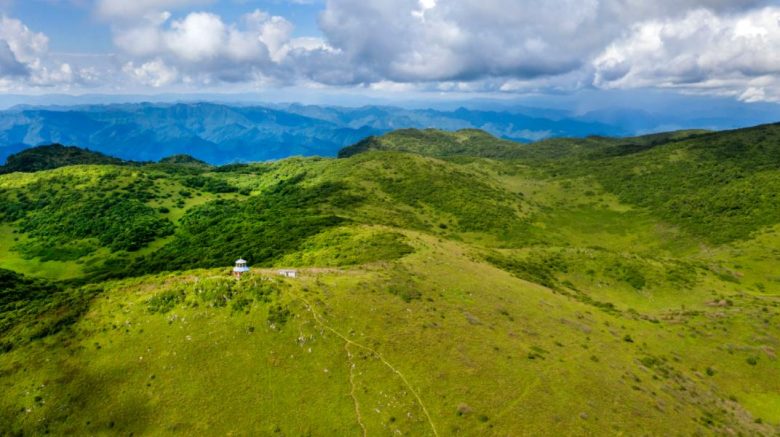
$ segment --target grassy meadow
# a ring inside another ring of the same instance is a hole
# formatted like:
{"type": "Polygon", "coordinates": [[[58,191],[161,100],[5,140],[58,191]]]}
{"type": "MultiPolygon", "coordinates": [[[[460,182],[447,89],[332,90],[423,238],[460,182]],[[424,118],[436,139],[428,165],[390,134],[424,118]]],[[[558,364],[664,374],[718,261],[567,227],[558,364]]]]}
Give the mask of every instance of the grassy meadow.
{"type": "Polygon", "coordinates": [[[780,180],[775,125],[723,133],[687,132],[633,139],[584,139],[524,145],[502,142],[491,150],[489,137],[478,132],[447,133],[404,131],[354,146],[338,159],[292,158],[276,162],[212,167],[182,158],[156,164],[75,165],[35,172],[0,174],[0,388],[0,429],[7,435],[434,435],[778,435],[780,426],[780,228],[780,199],[773,187],[780,180]],[[228,273],[237,257],[248,259],[253,271],[236,281],[228,273]],[[282,278],[278,268],[299,268],[299,278],[282,278]],[[737,143],[744,154],[728,154],[737,143]]]}

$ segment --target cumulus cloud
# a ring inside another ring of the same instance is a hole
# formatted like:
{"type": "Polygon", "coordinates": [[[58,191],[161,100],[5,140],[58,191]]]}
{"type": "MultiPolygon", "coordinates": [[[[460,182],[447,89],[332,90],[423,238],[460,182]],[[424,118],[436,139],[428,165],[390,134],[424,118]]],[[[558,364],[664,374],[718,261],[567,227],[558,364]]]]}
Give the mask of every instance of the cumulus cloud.
{"type": "Polygon", "coordinates": [[[389,80],[402,82],[425,81],[469,81],[499,77],[521,80],[567,74],[586,67],[590,60],[634,23],[651,18],[677,16],[693,8],[703,7],[723,13],[754,7],[763,3],[758,0],[659,0],[652,2],[637,0],[465,0],[453,1],[419,0],[330,0],[320,19],[320,25],[330,44],[341,50],[353,64],[368,67],[366,80],[389,80]]]}
{"type": "MultiPolygon", "coordinates": [[[[293,21],[257,9],[231,21],[216,13],[218,0],[94,0],[95,14],[111,27],[117,52],[113,68],[134,83],[159,88],[180,84],[218,86],[224,83],[323,86],[361,86],[367,89],[521,93],[568,92],[584,88],[674,88],[689,92],[730,95],[746,101],[780,100],[780,29],[777,0],[473,0],[326,0],[318,19],[321,37],[297,37],[293,21]]],[[[29,30],[17,20],[4,19],[0,24],[0,74],[6,82],[24,80],[28,83],[83,83],[112,75],[74,63],[55,63],[47,55],[47,37],[29,30]]]]}
{"type": "Polygon", "coordinates": [[[0,77],[26,76],[29,72],[28,67],[19,61],[6,40],[0,40],[0,77]]]}
{"type": "Polygon", "coordinates": [[[701,92],[731,95],[746,101],[780,101],[780,31],[780,7],[767,7],[761,9],[723,15],[718,15],[709,10],[699,9],[676,19],[650,20],[634,25],[628,34],[613,43],[594,59],[595,85],[607,88],[632,88],[655,87],[676,88],[691,92],[701,92]]]}
{"type": "Polygon", "coordinates": [[[5,56],[10,56],[14,61],[28,67],[33,67],[38,61],[40,56],[48,50],[48,38],[42,33],[37,33],[32,31],[19,20],[2,15],[0,18],[0,40],[6,48],[5,56]]]}
{"type": "Polygon", "coordinates": [[[114,43],[131,59],[125,66],[124,71],[144,83],[159,86],[176,81],[197,83],[236,82],[273,79],[283,81],[293,79],[296,64],[291,58],[301,53],[326,50],[328,46],[319,38],[296,38],[292,36],[294,25],[286,19],[257,10],[244,15],[238,23],[227,23],[218,15],[205,12],[193,12],[175,21],[168,12],[149,13],[132,24],[115,27],[114,43]]]}
{"type": "Polygon", "coordinates": [[[128,62],[122,70],[136,81],[145,85],[157,88],[171,84],[178,80],[179,74],[176,69],[168,66],[160,59],[156,59],[137,66],[132,62],[128,62]]]}
{"type": "Polygon", "coordinates": [[[47,87],[70,84],[83,81],[82,71],[74,69],[69,63],[58,63],[49,59],[48,47],[49,39],[45,34],[33,31],[19,20],[0,14],[0,88],[4,90],[19,89],[30,86],[37,87],[47,87]]]}

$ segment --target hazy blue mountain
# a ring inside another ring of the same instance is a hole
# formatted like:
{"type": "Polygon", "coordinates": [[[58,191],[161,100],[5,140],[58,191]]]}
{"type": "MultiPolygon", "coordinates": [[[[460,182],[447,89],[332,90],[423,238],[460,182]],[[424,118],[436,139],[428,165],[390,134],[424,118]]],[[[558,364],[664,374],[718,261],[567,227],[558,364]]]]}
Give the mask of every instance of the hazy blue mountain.
{"type": "Polygon", "coordinates": [[[355,143],[366,137],[402,128],[435,128],[452,131],[469,128],[479,128],[499,137],[520,142],[528,142],[551,137],[581,137],[589,135],[627,135],[631,132],[600,122],[579,120],[563,117],[548,118],[523,114],[518,112],[478,111],[461,108],[451,111],[374,106],[354,108],[293,105],[277,105],[273,107],[232,105],[209,103],[134,103],[126,104],[32,107],[17,107],[0,113],[0,160],[27,147],[55,143],[76,145],[129,160],[152,161],[175,154],[187,154],[214,164],[238,161],[257,161],[278,159],[294,155],[335,156],[342,147],[355,143]]]}
{"type": "Polygon", "coordinates": [[[343,124],[353,128],[364,126],[386,131],[409,128],[434,128],[448,130],[475,128],[487,131],[496,136],[517,141],[526,142],[557,136],[578,137],[593,135],[627,135],[631,132],[620,127],[599,122],[583,121],[563,116],[560,112],[538,110],[546,116],[530,115],[518,110],[506,111],[494,111],[472,110],[461,107],[453,111],[446,111],[427,109],[405,109],[394,107],[369,106],[357,108],[346,108],[296,105],[289,105],[283,108],[290,112],[335,123],[343,124]]]}
{"type": "MultiPolygon", "coordinates": [[[[381,131],[359,128],[353,129],[324,121],[282,111],[258,107],[235,107],[203,103],[166,105],[137,104],[73,107],[46,110],[34,109],[11,110],[0,113],[0,145],[23,145],[31,146],[53,143],[72,144],[131,160],[156,160],[169,155],[186,153],[208,162],[219,163],[276,159],[292,155],[334,155],[339,148],[381,131]]],[[[6,157],[20,148],[0,147],[6,157]]]]}

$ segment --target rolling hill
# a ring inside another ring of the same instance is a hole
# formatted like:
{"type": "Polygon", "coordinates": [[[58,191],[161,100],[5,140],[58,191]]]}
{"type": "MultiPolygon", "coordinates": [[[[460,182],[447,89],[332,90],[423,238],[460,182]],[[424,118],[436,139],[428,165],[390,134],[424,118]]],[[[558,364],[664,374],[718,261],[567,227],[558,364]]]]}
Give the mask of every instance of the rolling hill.
{"type": "Polygon", "coordinates": [[[0,175],[0,400],[0,427],[12,434],[383,435],[600,435],[607,434],[686,435],[775,435],[780,433],[780,279],[776,270],[780,262],[780,124],[726,132],[685,131],[645,137],[558,139],[519,145],[479,131],[403,130],[365,140],[343,150],[339,158],[289,158],[273,162],[212,166],[184,157],[131,165],[73,163],[56,169],[0,175]],[[253,270],[238,281],[228,275],[234,259],[247,258],[253,270]],[[279,277],[278,268],[298,268],[298,278],[279,277]]]}
{"type": "Polygon", "coordinates": [[[9,156],[5,165],[0,166],[0,174],[18,172],[33,172],[80,164],[91,165],[122,165],[128,163],[120,159],[72,146],[64,146],[59,144],[46,145],[27,149],[9,156]]]}

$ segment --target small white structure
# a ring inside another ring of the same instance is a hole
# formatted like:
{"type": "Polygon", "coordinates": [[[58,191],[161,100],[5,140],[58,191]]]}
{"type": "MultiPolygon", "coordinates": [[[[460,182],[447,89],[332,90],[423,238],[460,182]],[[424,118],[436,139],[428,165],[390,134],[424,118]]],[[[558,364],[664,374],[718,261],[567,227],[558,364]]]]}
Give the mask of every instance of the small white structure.
{"type": "Polygon", "coordinates": [[[279,270],[278,273],[280,275],[289,278],[295,278],[299,275],[298,274],[297,270],[286,269],[284,270],[279,270]]]}
{"type": "Polygon", "coordinates": [[[233,275],[236,279],[240,279],[241,275],[249,271],[249,267],[247,265],[247,261],[243,259],[240,259],[235,262],[235,266],[232,271],[233,275]]]}

